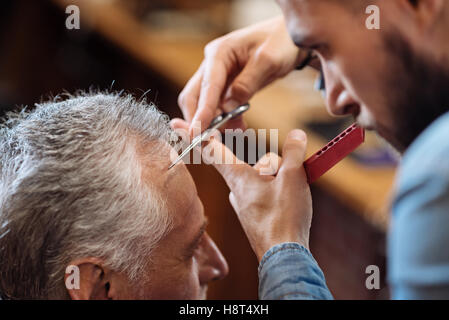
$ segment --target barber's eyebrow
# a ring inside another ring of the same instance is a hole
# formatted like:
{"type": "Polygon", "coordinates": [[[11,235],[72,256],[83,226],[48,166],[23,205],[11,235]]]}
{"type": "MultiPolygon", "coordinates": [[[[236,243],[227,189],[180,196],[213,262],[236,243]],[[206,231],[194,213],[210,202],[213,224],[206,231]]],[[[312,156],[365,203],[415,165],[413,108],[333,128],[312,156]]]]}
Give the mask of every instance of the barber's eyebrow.
{"type": "Polygon", "coordinates": [[[205,232],[206,228],[208,224],[208,219],[206,216],[202,225],[194,238],[187,247],[187,250],[185,250],[189,253],[193,253],[193,252],[198,246],[201,239],[205,232]]]}

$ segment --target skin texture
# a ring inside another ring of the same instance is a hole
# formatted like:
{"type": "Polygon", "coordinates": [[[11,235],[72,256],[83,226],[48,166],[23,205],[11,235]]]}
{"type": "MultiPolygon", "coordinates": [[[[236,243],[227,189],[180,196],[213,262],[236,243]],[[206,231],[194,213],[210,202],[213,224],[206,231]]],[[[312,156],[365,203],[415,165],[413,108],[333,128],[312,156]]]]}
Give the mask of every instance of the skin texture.
{"type": "Polygon", "coordinates": [[[225,259],[213,241],[205,231],[207,223],[202,203],[198,196],[194,182],[184,163],[180,162],[170,170],[166,170],[171,163],[169,155],[170,150],[168,146],[163,147],[157,146],[162,149],[156,162],[153,158],[143,170],[143,180],[151,181],[163,194],[167,195],[168,210],[173,216],[173,228],[159,243],[158,247],[153,251],[152,264],[148,271],[149,282],[136,285],[129,282],[125,275],[108,269],[100,258],[85,258],[70,262],[70,264],[79,266],[81,278],[79,290],[67,290],[72,299],[206,299],[208,282],[224,278],[228,272],[228,266],[225,259]]]}
{"type": "MultiPolygon", "coordinates": [[[[277,0],[284,14],[288,32],[296,45],[306,52],[312,50],[318,55],[325,76],[327,110],[335,116],[352,115],[361,126],[375,130],[399,151],[403,152],[419,133],[449,106],[448,86],[449,44],[446,39],[449,26],[449,4],[444,0],[387,0],[367,1],[365,6],[359,4],[361,0],[334,1],[326,0],[277,0]],[[381,14],[381,30],[368,30],[365,26],[365,8],[370,4],[379,5],[381,14]]],[[[253,168],[241,163],[234,165],[215,165],[230,187],[230,200],[258,258],[274,245],[284,242],[297,242],[307,247],[312,212],[309,189],[302,170],[306,141],[299,131],[294,130],[287,139],[283,148],[282,163],[278,172],[271,177],[258,176],[257,165],[253,168]]],[[[291,51],[286,43],[277,42],[277,48],[259,38],[262,33],[272,39],[285,39],[284,29],[279,27],[279,20],[273,20],[270,30],[264,29],[265,25],[257,25],[219,39],[213,43],[221,49],[222,55],[206,56],[202,66],[202,73],[212,72],[212,61],[219,65],[225,63],[228,68],[215,69],[216,75],[200,84],[195,77],[189,83],[197,83],[196,87],[188,85],[181,94],[180,105],[186,116],[186,123],[179,119],[173,122],[175,126],[188,128],[194,112],[194,119],[207,120],[220,105],[217,98],[226,94],[230,87],[214,79],[234,79],[235,75],[228,70],[252,70],[253,79],[241,81],[239,87],[245,89],[248,97],[254,94],[261,86],[252,86],[250,82],[261,83],[268,79],[266,70],[250,64],[238,65],[227,57],[231,52],[239,59],[250,53],[252,59],[264,51],[264,57],[269,57],[271,73],[276,75],[280,64],[275,62],[280,56],[290,62],[298,58],[298,52],[291,51]],[[195,106],[199,96],[201,101],[197,110],[195,106]],[[260,49],[255,51],[249,50],[254,46],[260,49]],[[245,33],[244,41],[238,37],[245,33]],[[277,55],[265,55],[275,51],[277,55]]]]}

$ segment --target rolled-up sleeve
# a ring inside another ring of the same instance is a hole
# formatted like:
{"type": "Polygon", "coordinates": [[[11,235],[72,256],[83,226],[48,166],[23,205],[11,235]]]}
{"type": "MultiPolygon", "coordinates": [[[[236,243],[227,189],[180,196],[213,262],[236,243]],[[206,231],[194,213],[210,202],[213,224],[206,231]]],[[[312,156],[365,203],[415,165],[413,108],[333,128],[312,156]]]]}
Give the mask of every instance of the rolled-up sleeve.
{"type": "Polygon", "coordinates": [[[332,295],[327,287],[324,275],[322,271],[313,257],[309,250],[297,243],[283,243],[273,247],[264,254],[259,266],[259,298],[265,300],[277,300],[281,299],[290,300],[324,300],[333,299],[332,295]]]}

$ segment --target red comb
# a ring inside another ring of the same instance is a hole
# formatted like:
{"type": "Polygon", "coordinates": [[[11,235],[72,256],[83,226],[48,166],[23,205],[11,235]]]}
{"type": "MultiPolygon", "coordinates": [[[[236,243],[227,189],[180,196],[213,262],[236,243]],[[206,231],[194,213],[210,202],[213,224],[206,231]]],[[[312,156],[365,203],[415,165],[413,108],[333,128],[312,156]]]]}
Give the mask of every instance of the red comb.
{"type": "Polygon", "coordinates": [[[365,137],[365,133],[364,129],[359,127],[355,124],[354,124],[348,128],[331,141],[324,147],[304,162],[304,166],[307,176],[309,185],[315,181],[353,151],[361,144],[364,142],[365,137]]]}

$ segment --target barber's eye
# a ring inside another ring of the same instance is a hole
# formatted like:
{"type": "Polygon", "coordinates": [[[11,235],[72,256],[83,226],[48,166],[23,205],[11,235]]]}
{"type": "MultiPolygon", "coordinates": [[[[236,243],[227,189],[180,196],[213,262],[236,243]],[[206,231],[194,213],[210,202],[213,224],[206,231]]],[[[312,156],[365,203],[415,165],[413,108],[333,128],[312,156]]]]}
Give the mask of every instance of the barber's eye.
{"type": "Polygon", "coordinates": [[[324,58],[325,58],[329,57],[330,53],[330,49],[328,45],[326,44],[320,44],[313,47],[312,48],[313,53],[315,57],[319,59],[319,56],[321,56],[324,58]]]}
{"type": "Polygon", "coordinates": [[[305,57],[301,62],[296,68],[297,70],[301,70],[305,68],[305,67],[310,65],[310,63],[314,60],[315,56],[315,54],[313,50],[308,50],[306,55],[305,56],[305,57]]]}
{"type": "Polygon", "coordinates": [[[311,54],[311,56],[309,64],[312,62],[319,60],[319,58],[318,54],[314,49],[311,54]]]}

